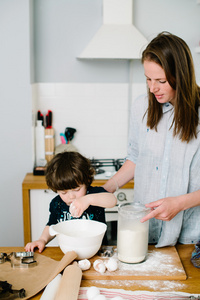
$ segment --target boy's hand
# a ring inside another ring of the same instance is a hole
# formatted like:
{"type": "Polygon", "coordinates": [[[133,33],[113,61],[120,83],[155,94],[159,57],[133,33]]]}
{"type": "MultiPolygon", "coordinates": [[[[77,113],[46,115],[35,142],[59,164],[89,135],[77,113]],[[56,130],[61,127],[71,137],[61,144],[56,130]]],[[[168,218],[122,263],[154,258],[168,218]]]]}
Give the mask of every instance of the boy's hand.
{"type": "Polygon", "coordinates": [[[73,217],[79,217],[78,212],[78,210],[77,210],[75,205],[72,203],[74,202],[72,202],[69,209],[70,212],[73,217]]]}
{"type": "Polygon", "coordinates": [[[42,240],[38,240],[33,242],[27,243],[27,245],[25,247],[25,251],[29,252],[33,252],[35,248],[38,248],[40,254],[44,249],[45,247],[45,242],[42,240]]]}
{"type": "Polygon", "coordinates": [[[69,210],[72,216],[78,218],[82,215],[84,211],[88,208],[90,204],[88,203],[87,198],[88,197],[85,196],[78,198],[73,201],[70,206],[69,210]]]}

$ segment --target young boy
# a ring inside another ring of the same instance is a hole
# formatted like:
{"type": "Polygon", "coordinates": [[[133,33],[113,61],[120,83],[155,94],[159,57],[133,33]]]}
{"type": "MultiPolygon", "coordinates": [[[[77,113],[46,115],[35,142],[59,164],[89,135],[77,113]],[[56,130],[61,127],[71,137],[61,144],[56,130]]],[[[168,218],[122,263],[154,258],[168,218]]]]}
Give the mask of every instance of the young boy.
{"type": "Polygon", "coordinates": [[[49,163],[46,170],[46,180],[48,187],[58,194],[51,202],[49,212],[50,210],[49,220],[45,227],[39,239],[29,243],[25,246],[25,251],[34,251],[34,248],[38,248],[40,253],[42,252],[48,242],[54,238],[49,233],[49,226],[56,223],[76,218],[83,219],[90,219],[106,223],[104,208],[114,207],[117,202],[116,198],[112,193],[108,193],[103,187],[93,187],[91,186],[94,176],[94,170],[91,165],[89,160],[77,152],[64,152],[56,155],[49,163]]]}

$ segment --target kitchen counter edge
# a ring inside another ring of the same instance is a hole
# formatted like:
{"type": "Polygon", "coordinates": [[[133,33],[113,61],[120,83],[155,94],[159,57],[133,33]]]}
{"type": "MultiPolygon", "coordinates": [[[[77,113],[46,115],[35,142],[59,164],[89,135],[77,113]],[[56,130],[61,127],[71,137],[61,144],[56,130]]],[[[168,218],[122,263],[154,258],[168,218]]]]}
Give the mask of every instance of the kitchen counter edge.
{"type": "MultiPolygon", "coordinates": [[[[33,173],[27,173],[23,181],[22,185],[23,189],[48,189],[48,187],[45,180],[45,176],[41,175],[33,175],[33,173]]],[[[107,180],[97,180],[95,179],[92,184],[92,186],[101,186],[105,184],[107,180]]],[[[132,189],[134,186],[134,180],[132,180],[130,181],[122,187],[120,188],[125,189],[132,189]]]]}

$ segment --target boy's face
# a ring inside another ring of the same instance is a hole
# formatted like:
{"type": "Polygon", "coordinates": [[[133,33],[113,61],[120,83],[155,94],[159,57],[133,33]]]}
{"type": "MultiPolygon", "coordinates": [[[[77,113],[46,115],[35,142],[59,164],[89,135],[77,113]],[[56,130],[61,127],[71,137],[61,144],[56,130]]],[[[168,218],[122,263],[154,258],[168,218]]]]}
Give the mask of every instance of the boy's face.
{"type": "Polygon", "coordinates": [[[69,207],[71,203],[76,199],[86,195],[86,193],[87,189],[85,185],[80,185],[80,186],[74,189],[68,190],[61,190],[57,191],[57,192],[63,201],[64,201],[69,207]]]}

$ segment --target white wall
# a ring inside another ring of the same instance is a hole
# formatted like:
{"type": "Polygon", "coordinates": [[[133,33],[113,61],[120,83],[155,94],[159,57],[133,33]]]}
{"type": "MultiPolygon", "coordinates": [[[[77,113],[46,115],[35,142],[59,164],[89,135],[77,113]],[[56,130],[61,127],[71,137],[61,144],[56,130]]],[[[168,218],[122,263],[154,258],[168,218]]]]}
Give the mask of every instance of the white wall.
{"type": "Polygon", "coordinates": [[[0,163],[1,167],[0,178],[0,195],[1,199],[0,216],[0,246],[23,246],[23,229],[22,206],[22,182],[26,173],[32,171],[31,134],[31,97],[30,74],[30,67],[29,63],[30,59],[29,37],[29,1],[25,0],[15,1],[17,0],[0,0],[0,39],[1,43],[0,50],[0,109],[1,113],[0,122],[1,141],[0,152],[0,163]]]}
{"type": "MultiPolygon", "coordinates": [[[[35,105],[35,110],[41,110],[44,116],[50,108],[53,112],[53,126],[55,130],[55,140],[56,146],[61,143],[59,134],[64,132],[66,127],[73,127],[77,130],[71,143],[83,154],[90,158],[124,158],[127,153],[128,117],[129,111],[128,107],[129,91],[129,84],[117,83],[41,83],[33,85],[35,105]]],[[[144,84],[133,84],[132,91],[132,98],[146,92],[146,85],[144,84]]]]}
{"type": "MultiPolygon", "coordinates": [[[[102,24],[102,0],[89,0],[59,1],[53,0],[47,1],[41,0],[35,2],[34,10],[35,48],[35,83],[33,87],[34,95],[35,111],[40,110],[45,114],[49,108],[53,111],[53,124],[56,134],[56,146],[60,143],[59,133],[64,131],[66,127],[75,127],[77,131],[72,142],[83,155],[97,158],[122,157],[126,156],[128,125],[129,82],[133,79],[133,97],[146,91],[143,67],[139,60],[134,60],[132,79],[130,80],[130,69],[129,61],[124,60],[76,60],[79,55],[102,24]],[[59,14],[59,18],[54,17],[59,14]]],[[[184,39],[190,47],[193,55],[198,83],[200,80],[200,54],[194,52],[200,41],[200,7],[195,0],[170,0],[166,1],[154,0],[133,0],[133,6],[134,24],[149,41],[158,33],[165,30],[178,35],[184,39]]]]}
{"type": "MultiPolygon", "coordinates": [[[[103,0],[34,0],[34,20],[35,40],[36,42],[34,50],[35,56],[35,82],[40,83],[58,82],[103,83],[127,83],[129,80],[129,70],[127,61],[119,60],[77,60],[76,58],[84,49],[102,24],[102,6],[103,0]]],[[[166,30],[178,35],[186,41],[191,49],[194,58],[197,74],[198,83],[200,80],[200,54],[195,53],[194,48],[199,45],[200,37],[200,5],[194,0],[133,0],[133,23],[149,41],[160,32],[166,30]]],[[[143,69],[139,60],[134,62],[134,67],[133,82],[140,83],[144,81],[143,69]]]]}

